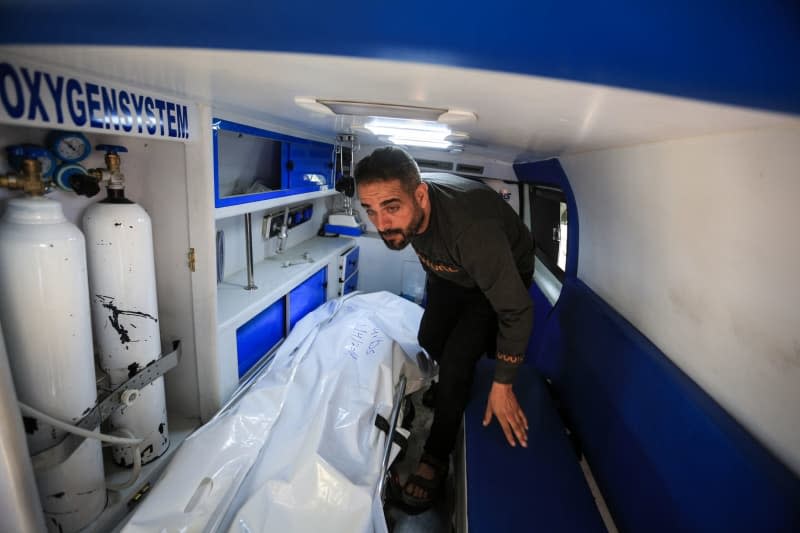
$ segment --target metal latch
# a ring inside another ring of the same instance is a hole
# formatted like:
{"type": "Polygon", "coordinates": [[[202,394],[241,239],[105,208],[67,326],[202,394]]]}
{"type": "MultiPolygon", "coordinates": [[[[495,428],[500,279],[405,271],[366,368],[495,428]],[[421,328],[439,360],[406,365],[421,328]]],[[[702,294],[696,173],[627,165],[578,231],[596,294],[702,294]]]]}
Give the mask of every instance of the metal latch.
{"type": "Polygon", "coordinates": [[[196,255],[195,248],[191,247],[193,248],[189,248],[188,255],[188,265],[191,272],[195,272],[196,270],[196,255]]]}

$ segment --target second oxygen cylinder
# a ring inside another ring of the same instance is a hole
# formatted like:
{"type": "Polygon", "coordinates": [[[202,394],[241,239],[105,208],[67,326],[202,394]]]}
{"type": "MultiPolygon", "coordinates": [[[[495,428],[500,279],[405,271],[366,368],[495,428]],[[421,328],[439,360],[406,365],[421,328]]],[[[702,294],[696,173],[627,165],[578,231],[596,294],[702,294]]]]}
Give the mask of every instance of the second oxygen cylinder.
{"type": "MultiPolygon", "coordinates": [[[[86,236],[92,321],[99,365],[109,374],[112,389],[117,387],[160,356],[161,350],[151,219],[142,207],[126,199],[122,190],[109,190],[109,198],[87,208],[83,218],[83,229],[86,236]]],[[[114,428],[125,428],[144,441],[140,446],[143,464],[160,457],[169,447],[164,381],[163,376],[139,391],[139,397],[130,405],[121,407],[109,420],[114,428]]],[[[115,446],[111,452],[116,463],[127,466],[133,465],[133,450],[127,446],[115,446]]]]}

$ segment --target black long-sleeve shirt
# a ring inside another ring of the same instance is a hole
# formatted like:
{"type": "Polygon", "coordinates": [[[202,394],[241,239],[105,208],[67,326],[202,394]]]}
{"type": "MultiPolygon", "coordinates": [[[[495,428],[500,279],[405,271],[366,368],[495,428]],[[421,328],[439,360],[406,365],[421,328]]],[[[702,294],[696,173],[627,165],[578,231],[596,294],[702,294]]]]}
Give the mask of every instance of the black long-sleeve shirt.
{"type": "Polygon", "coordinates": [[[422,178],[428,186],[431,208],[430,222],[425,232],[414,237],[412,245],[427,273],[467,288],[478,287],[486,296],[498,316],[497,361],[495,381],[511,384],[523,359],[532,325],[533,313],[532,303],[520,274],[532,274],[534,267],[533,241],[530,232],[516,213],[494,190],[479,182],[448,174],[427,174],[422,178]]]}

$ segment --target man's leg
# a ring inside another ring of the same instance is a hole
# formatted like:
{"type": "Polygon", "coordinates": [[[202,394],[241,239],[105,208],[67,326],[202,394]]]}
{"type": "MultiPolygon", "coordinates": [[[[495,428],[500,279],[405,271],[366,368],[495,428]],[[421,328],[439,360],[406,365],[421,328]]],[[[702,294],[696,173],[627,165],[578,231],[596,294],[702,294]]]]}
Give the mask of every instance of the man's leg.
{"type": "Polygon", "coordinates": [[[485,352],[486,347],[491,344],[493,334],[496,330],[496,315],[484,295],[478,291],[466,291],[460,302],[452,302],[461,309],[460,316],[454,328],[450,331],[442,353],[439,371],[439,382],[434,411],[434,418],[425,450],[438,459],[446,461],[454,447],[456,437],[469,396],[477,361],[485,352]]]}
{"type": "MultiPolygon", "coordinates": [[[[446,336],[439,358],[439,383],[435,401],[434,416],[430,434],[425,446],[426,453],[434,458],[436,462],[447,466],[469,395],[476,362],[484,352],[492,325],[497,320],[494,312],[483,294],[476,290],[469,290],[458,287],[449,292],[447,305],[451,314],[457,314],[457,319],[451,330],[445,332],[446,336]]],[[[420,500],[426,500],[432,497],[429,490],[413,482],[413,478],[405,487],[406,493],[420,500]]],[[[434,467],[423,460],[418,467],[416,475],[431,481],[437,475],[434,467]]]]}
{"type": "Polygon", "coordinates": [[[446,281],[433,279],[429,279],[427,283],[427,302],[420,325],[418,335],[419,343],[437,363],[441,362],[444,348],[451,331],[455,326],[461,314],[460,305],[454,305],[462,296],[464,289],[446,281]]]}

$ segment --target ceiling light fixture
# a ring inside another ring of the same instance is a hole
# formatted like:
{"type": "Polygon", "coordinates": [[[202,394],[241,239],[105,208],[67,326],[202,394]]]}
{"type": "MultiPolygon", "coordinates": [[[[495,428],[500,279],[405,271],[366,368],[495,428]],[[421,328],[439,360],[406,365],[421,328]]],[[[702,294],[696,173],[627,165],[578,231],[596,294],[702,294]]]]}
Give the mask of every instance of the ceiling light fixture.
{"type": "Polygon", "coordinates": [[[451,134],[452,132],[448,126],[430,121],[410,120],[394,118],[373,118],[365,124],[365,128],[375,135],[399,136],[406,138],[416,138],[432,140],[443,140],[451,134]]]}
{"type": "Polygon", "coordinates": [[[401,118],[413,120],[436,121],[446,124],[463,124],[478,121],[475,113],[464,109],[435,107],[339,99],[319,99],[311,97],[298,97],[294,99],[296,105],[315,112],[328,115],[336,115],[401,118]]]}
{"type": "Polygon", "coordinates": [[[438,148],[442,149],[451,147],[452,142],[444,140],[439,141],[397,137],[393,136],[389,137],[389,141],[396,145],[432,148],[438,148]]]}
{"type": "Polygon", "coordinates": [[[336,115],[368,116],[411,119],[416,120],[436,121],[442,115],[447,113],[449,109],[420,106],[359,101],[324,99],[317,99],[317,103],[326,107],[336,115]]]}
{"type": "Polygon", "coordinates": [[[374,135],[387,138],[393,144],[434,148],[448,148],[452,142],[445,140],[453,132],[445,125],[429,121],[409,120],[394,118],[373,118],[363,126],[374,135]]]}

